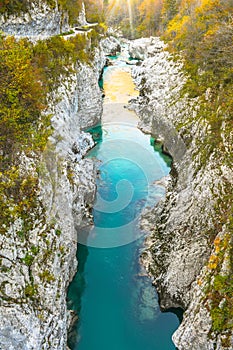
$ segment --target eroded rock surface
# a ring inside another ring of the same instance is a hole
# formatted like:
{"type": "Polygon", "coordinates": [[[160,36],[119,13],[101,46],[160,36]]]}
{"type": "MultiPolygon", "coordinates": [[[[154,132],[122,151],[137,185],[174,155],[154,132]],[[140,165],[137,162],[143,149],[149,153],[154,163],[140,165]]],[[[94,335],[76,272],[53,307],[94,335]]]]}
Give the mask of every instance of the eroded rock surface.
{"type": "Polygon", "coordinates": [[[135,59],[144,60],[144,59],[155,55],[155,53],[159,53],[165,46],[165,45],[159,38],[155,37],[152,37],[148,38],[142,38],[134,40],[129,43],[129,51],[130,57],[135,59]]]}
{"type": "Polygon", "coordinates": [[[0,27],[3,32],[9,35],[13,35],[16,37],[27,37],[32,40],[39,39],[43,39],[53,35],[56,35],[69,30],[68,15],[59,11],[57,3],[54,8],[50,7],[45,1],[34,1],[30,3],[30,7],[28,12],[17,14],[7,16],[6,14],[0,15],[0,27]]]}
{"type": "MultiPolygon", "coordinates": [[[[58,95],[60,99],[59,103],[54,103],[50,111],[53,115],[52,122],[54,130],[46,149],[39,159],[36,155],[33,160],[24,156],[21,161],[23,172],[33,173],[39,180],[38,204],[35,209],[33,224],[29,232],[24,231],[23,223],[20,219],[13,224],[8,231],[6,237],[1,237],[1,254],[4,271],[1,275],[1,286],[2,298],[0,328],[0,349],[65,349],[68,320],[66,305],[66,293],[68,285],[76,270],[77,228],[90,222],[91,218],[90,212],[95,196],[95,171],[92,160],[82,158],[94,144],[90,135],[80,131],[83,126],[93,125],[100,116],[101,107],[99,99],[82,104],[77,93],[84,68],[84,67],[75,74],[64,80],[59,89],[58,95]],[[80,109],[86,118],[79,116],[80,109]]],[[[90,98],[87,92],[86,98],[90,98]]],[[[88,67],[87,72],[92,68],[88,67]]]]}
{"type": "Polygon", "coordinates": [[[107,57],[109,55],[114,56],[121,51],[121,47],[120,43],[118,39],[112,36],[110,36],[101,41],[101,46],[104,52],[107,57]]]}
{"type": "MultiPolygon", "coordinates": [[[[78,238],[77,230],[81,227],[91,223],[92,217],[90,213],[95,197],[95,181],[96,173],[92,160],[84,158],[85,154],[94,144],[90,134],[86,134],[83,129],[92,126],[100,121],[102,112],[102,101],[98,80],[105,63],[105,59],[102,49],[96,48],[92,65],[77,64],[67,77],[62,77],[58,89],[49,95],[50,105],[46,111],[51,117],[53,132],[43,154],[20,155],[21,172],[25,175],[29,175],[36,181],[37,189],[34,195],[27,218],[19,218],[12,223],[4,236],[0,235],[0,248],[1,268],[0,281],[1,285],[0,326],[0,349],[5,350],[13,350],[66,349],[67,337],[67,330],[71,317],[67,310],[66,295],[68,286],[77,268],[76,254],[78,238]]],[[[41,2],[39,7],[32,5],[31,19],[11,17],[3,25],[3,29],[10,34],[15,34],[19,36],[41,36],[46,37],[52,34],[56,34],[60,31],[61,17],[55,8],[51,13],[46,5],[41,2]]]]}
{"type": "MultiPolygon", "coordinates": [[[[164,44],[157,39],[147,39],[143,44],[143,38],[131,44],[132,57],[144,59],[141,66],[135,67],[133,75],[140,92],[139,98],[132,101],[132,105],[141,119],[140,127],[146,132],[151,133],[164,144],[164,148],[172,155],[174,162],[174,167],[168,184],[166,197],[158,206],[151,211],[146,209],[142,217],[142,227],[151,233],[146,243],[147,247],[142,256],[142,260],[151,276],[159,294],[161,309],[168,309],[172,307],[181,307],[185,312],[183,322],[172,338],[179,350],[200,350],[233,349],[232,334],[228,332],[215,332],[212,326],[213,322],[211,315],[211,301],[208,297],[208,289],[214,281],[212,260],[216,255],[216,236],[221,235],[220,243],[227,239],[227,231],[225,227],[218,224],[218,200],[224,196],[233,185],[233,178],[232,169],[222,164],[223,155],[215,149],[208,160],[203,158],[203,147],[210,147],[205,142],[209,129],[207,122],[196,118],[198,107],[198,99],[189,99],[185,96],[181,97],[180,92],[185,81],[181,62],[174,62],[169,53],[163,50],[164,44]]],[[[229,260],[230,253],[226,248],[224,260],[219,263],[224,265],[229,275],[230,267],[223,261],[229,260]]],[[[222,134],[226,153],[230,149],[224,134],[224,125],[222,125],[222,134]]]]}

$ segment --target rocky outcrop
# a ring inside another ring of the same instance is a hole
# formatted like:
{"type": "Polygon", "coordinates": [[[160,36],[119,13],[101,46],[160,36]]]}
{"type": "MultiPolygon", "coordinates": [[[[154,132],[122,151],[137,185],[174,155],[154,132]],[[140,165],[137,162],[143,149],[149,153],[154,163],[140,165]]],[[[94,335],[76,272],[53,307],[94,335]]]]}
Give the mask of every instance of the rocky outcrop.
{"type": "Polygon", "coordinates": [[[110,36],[105,39],[101,40],[101,42],[100,44],[102,48],[105,53],[106,56],[110,55],[111,56],[116,56],[117,54],[117,53],[121,52],[121,46],[119,40],[112,36],[110,36]]]}
{"type": "Polygon", "coordinates": [[[56,108],[58,109],[60,114],[64,116],[62,123],[56,113],[55,113],[52,120],[55,126],[55,134],[58,133],[61,139],[60,144],[67,142],[68,138],[73,138],[69,142],[74,142],[75,138],[72,132],[75,132],[74,125],[79,129],[83,130],[99,123],[102,115],[102,94],[99,87],[98,82],[105,64],[105,56],[103,50],[100,48],[96,48],[92,65],[88,65],[77,63],[77,75],[70,76],[70,79],[65,82],[52,97],[55,99],[58,92],[58,96],[67,96],[67,91],[71,91],[73,93],[68,93],[69,98],[67,99],[65,105],[61,102],[57,104],[56,108]],[[72,119],[65,117],[68,113],[69,117],[73,116],[72,119]],[[72,110],[69,109],[72,104],[72,110]]]}
{"type": "MultiPolygon", "coordinates": [[[[185,80],[181,70],[181,63],[169,62],[169,54],[161,49],[165,46],[158,39],[150,40],[145,43],[153,43],[146,50],[144,55],[146,59],[141,66],[137,66],[133,71],[133,75],[136,84],[140,89],[139,97],[136,101],[136,110],[141,119],[139,126],[144,132],[154,134],[157,140],[161,140],[166,151],[171,154],[176,162],[180,161],[185,153],[186,149],[186,145],[181,136],[176,130],[175,126],[174,117],[182,106],[181,101],[176,105],[170,106],[171,98],[175,99],[179,97],[180,90],[185,80]]],[[[139,51],[142,47],[140,38],[139,45],[139,51]]],[[[137,40],[134,46],[137,52],[137,44],[137,40]]],[[[130,104],[133,105],[133,99],[130,104]]]]}
{"type": "Polygon", "coordinates": [[[158,38],[154,37],[149,37],[151,38],[142,38],[134,40],[129,43],[129,53],[131,58],[140,60],[144,60],[144,59],[152,56],[153,57],[155,53],[157,53],[161,51],[164,47],[165,46],[163,42],[158,38]]]}
{"type": "Polygon", "coordinates": [[[40,167],[39,176],[40,191],[38,191],[38,197],[39,203],[35,209],[33,226],[27,232],[23,223],[20,219],[12,224],[4,240],[4,245],[1,251],[2,265],[4,269],[1,275],[1,293],[2,301],[0,311],[2,316],[0,322],[0,349],[65,349],[67,328],[66,291],[69,283],[76,269],[76,259],[77,235],[75,227],[81,224],[85,218],[89,216],[88,207],[93,203],[95,192],[95,171],[91,161],[82,160],[77,163],[63,157],[58,154],[51,143],[40,160],[34,160],[32,164],[26,157],[23,162],[24,170],[31,173],[35,166],[40,167]]]}
{"type": "MultiPolygon", "coordinates": [[[[215,285],[217,280],[213,275],[214,264],[212,258],[219,256],[218,249],[227,242],[228,248],[223,252],[222,250],[221,265],[220,278],[231,274],[230,258],[231,254],[228,238],[229,232],[224,226],[222,230],[217,236],[214,242],[214,249],[212,250],[208,265],[203,267],[200,274],[192,286],[192,296],[191,301],[184,315],[183,322],[173,336],[173,340],[179,349],[190,349],[195,350],[204,349],[213,350],[232,349],[233,343],[232,330],[217,331],[213,332],[213,322],[215,322],[210,312],[213,302],[212,285],[215,285]]],[[[224,309],[226,300],[223,299],[219,301],[220,307],[218,312],[222,313],[225,324],[228,322],[224,309]]],[[[221,287],[219,285],[216,292],[217,296],[221,291],[221,287]]],[[[226,294],[224,297],[229,298],[226,294]]]]}
{"type": "Polygon", "coordinates": [[[88,23],[86,19],[86,11],[85,6],[83,1],[82,4],[81,10],[78,17],[78,25],[82,26],[86,26],[88,23]]]}
{"type": "Polygon", "coordinates": [[[0,27],[3,32],[9,35],[13,35],[16,37],[26,37],[32,40],[44,39],[50,36],[59,34],[65,32],[69,29],[68,16],[67,14],[61,12],[58,8],[57,1],[54,8],[52,8],[44,1],[38,0],[40,1],[34,1],[30,3],[30,7],[28,11],[19,15],[17,14],[8,16],[5,14],[0,17],[0,27]]]}
{"type": "MultiPolygon", "coordinates": [[[[220,235],[222,242],[226,239],[227,229],[220,225],[217,207],[220,199],[227,193],[227,188],[232,188],[233,182],[232,170],[221,163],[221,157],[216,148],[211,154],[210,159],[204,159],[203,147],[210,147],[205,141],[209,131],[209,126],[203,117],[202,123],[196,116],[198,108],[198,99],[189,99],[185,96],[181,97],[180,91],[185,81],[181,62],[174,62],[168,52],[163,50],[163,44],[156,38],[146,50],[145,59],[141,66],[135,68],[133,75],[140,92],[139,98],[131,102],[141,120],[140,127],[146,132],[151,133],[163,142],[165,149],[174,157],[173,169],[167,189],[166,198],[155,209],[145,211],[142,218],[142,227],[152,232],[146,242],[147,248],[142,255],[142,260],[151,276],[158,291],[161,308],[165,310],[174,307],[180,307],[185,310],[184,319],[180,327],[174,335],[173,339],[179,350],[193,350],[232,349],[232,333],[215,331],[212,309],[213,303],[207,289],[214,284],[214,266],[211,262],[216,256],[216,236],[220,235]]],[[[139,58],[142,46],[141,41],[138,48],[137,42],[132,45],[131,56],[139,58]]],[[[225,259],[217,261],[229,272],[230,266],[226,264],[230,253],[225,250],[225,259]]],[[[225,152],[228,152],[230,145],[225,142],[225,152]]],[[[224,141],[224,125],[222,132],[224,141]]],[[[220,268],[219,275],[223,274],[220,268]]]]}

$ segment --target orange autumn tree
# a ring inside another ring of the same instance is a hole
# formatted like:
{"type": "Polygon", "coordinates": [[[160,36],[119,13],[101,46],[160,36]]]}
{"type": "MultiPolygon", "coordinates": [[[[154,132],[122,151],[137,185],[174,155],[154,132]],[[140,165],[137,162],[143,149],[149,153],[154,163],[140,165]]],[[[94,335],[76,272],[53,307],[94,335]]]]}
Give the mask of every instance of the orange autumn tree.
{"type": "Polygon", "coordinates": [[[140,19],[140,23],[137,28],[138,33],[141,34],[148,36],[153,35],[160,29],[161,19],[162,4],[162,0],[143,0],[139,6],[138,7],[139,15],[140,19]]]}
{"type": "Polygon", "coordinates": [[[171,48],[176,51],[182,50],[183,54],[186,59],[186,67],[193,78],[193,83],[198,79],[199,90],[196,85],[198,95],[208,87],[218,86],[221,82],[225,84],[231,82],[232,74],[232,58],[233,56],[232,41],[233,30],[232,21],[233,4],[229,1],[221,0],[204,0],[200,1],[194,0],[182,0],[179,12],[169,23],[164,38],[169,41],[171,48]],[[197,73],[201,70],[202,74],[197,73]]]}
{"type": "Polygon", "coordinates": [[[169,22],[178,12],[178,6],[180,1],[174,0],[163,0],[162,6],[161,17],[162,23],[165,28],[169,22]]]}

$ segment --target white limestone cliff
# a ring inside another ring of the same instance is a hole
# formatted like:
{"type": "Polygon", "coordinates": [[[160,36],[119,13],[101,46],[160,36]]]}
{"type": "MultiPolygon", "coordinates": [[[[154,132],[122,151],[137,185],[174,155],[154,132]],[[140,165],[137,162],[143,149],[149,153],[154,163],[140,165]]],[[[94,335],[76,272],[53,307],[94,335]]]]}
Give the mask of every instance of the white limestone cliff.
{"type": "MultiPolygon", "coordinates": [[[[93,220],[90,213],[95,197],[95,182],[96,172],[92,161],[83,157],[94,144],[90,134],[85,133],[83,129],[94,125],[100,121],[102,112],[102,101],[101,92],[98,85],[98,80],[105,63],[103,49],[96,47],[92,65],[87,65],[78,63],[68,76],[61,78],[61,83],[57,90],[50,94],[47,112],[51,117],[53,132],[43,154],[20,155],[21,163],[21,170],[23,174],[31,174],[38,182],[38,187],[34,208],[30,213],[29,222],[30,228],[25,226],[20,218],[12,223],[6,234],[0,237],[0,254],[2,270],[0,276],[1,291],[0,320],[0,349],[5,350],[27,350],[52,349],[62,350],[67,348],[67,330],[70,320],[70,314],[67,310],[67,288],[77,269],[76,253],[78,240],[77,230],[93,220]]],[[[51,13],[42,1],[38,5],[32,6],[33,12],[30,19],[12,17],[4,22],[3,29],[10,34],[22,37],[27,36],[45,37],[59,33],[61,22],[61,16],[56,7],[51,13]]]]}
{"type": "Polygon", "coordinates": [[[9,15],[3,14],[0,17],[0,25],[1,31],[8,35],[13,35],[17,38],[26,37],[33,41],[40,39],[44,39],[54,35],[57,35],[68,30],[69,30],[68,15],[67,13],[62,13],[59,9],[56,0],[54,9],[48,5],[46,1],[38,0],[30,3],[29,11],[18,14],[13,14],[9,15]]]}
{"type": "MultiPolygon", "coordinates": [[[[223,243],[227,238],[227,229],[218,225],[218,207],[219,199],[228,192],[233,185],[233,176],[232,169],[222,164],[222,155],[215,150],[206,161],[202,155],[202,147],[209,147],[204,141],[209,129],[207,122],[200,122],[196,117],[196,112],[198,108],[198,100],[179,95],[186,78],[183,73],[181,61],[174,61],[169,53],[163,50],[164,44],[157,38],[145,42],[141,39],[131,44],[131,57],[145,59],[140,66],[135,67],[133,75],[140,92],[139,98],[132,101],[132,107],[136,110],[141,120],[139,127],[146,132],[150,133],[163,143],[165,150],[170,153],[173,158],[173,165],[165,199],[156,207],[152,210],[147,210],[143,213],[141,223],[143,228],[150,232],[146,245],[146,249],[142,256],[142,260],[151,276],[159,294],[160,306],[164,310],[174,307],[181,307],[185,312],[183,322],[172,338],[179,350],[194,350],[233,349],[233,336],[227,332],[215,332],[212,327],[211,308],[211,302],[206,293],[213,280],[213,268],[210,262],[216,255],[215,239],[220,236],[223,243]]],[[[221,263],[226,268],[225,273],[229,273],[230,266],[225,263],[230,259],[230,252],[226,251],[226,256],[221,263]]],[[[222,133],[226,153],[230,149],[225,137],[223,124],[222,133]]]]}

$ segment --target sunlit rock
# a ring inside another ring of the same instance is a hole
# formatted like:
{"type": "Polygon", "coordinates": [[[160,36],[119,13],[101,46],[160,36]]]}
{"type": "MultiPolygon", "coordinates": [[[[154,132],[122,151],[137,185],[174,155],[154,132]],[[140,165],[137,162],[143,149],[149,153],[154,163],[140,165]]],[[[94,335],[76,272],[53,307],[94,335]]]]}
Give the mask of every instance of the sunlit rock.
{"type": "Polygon", "coordinates": [[[119,40],[112,36],[110,36],[105,39],[101,40],[101,42],[100,44],[102,48],[105,53],[106,56],[110,55],[111,56],[116,56],[121,50],[121,46],[119,40]]]}

